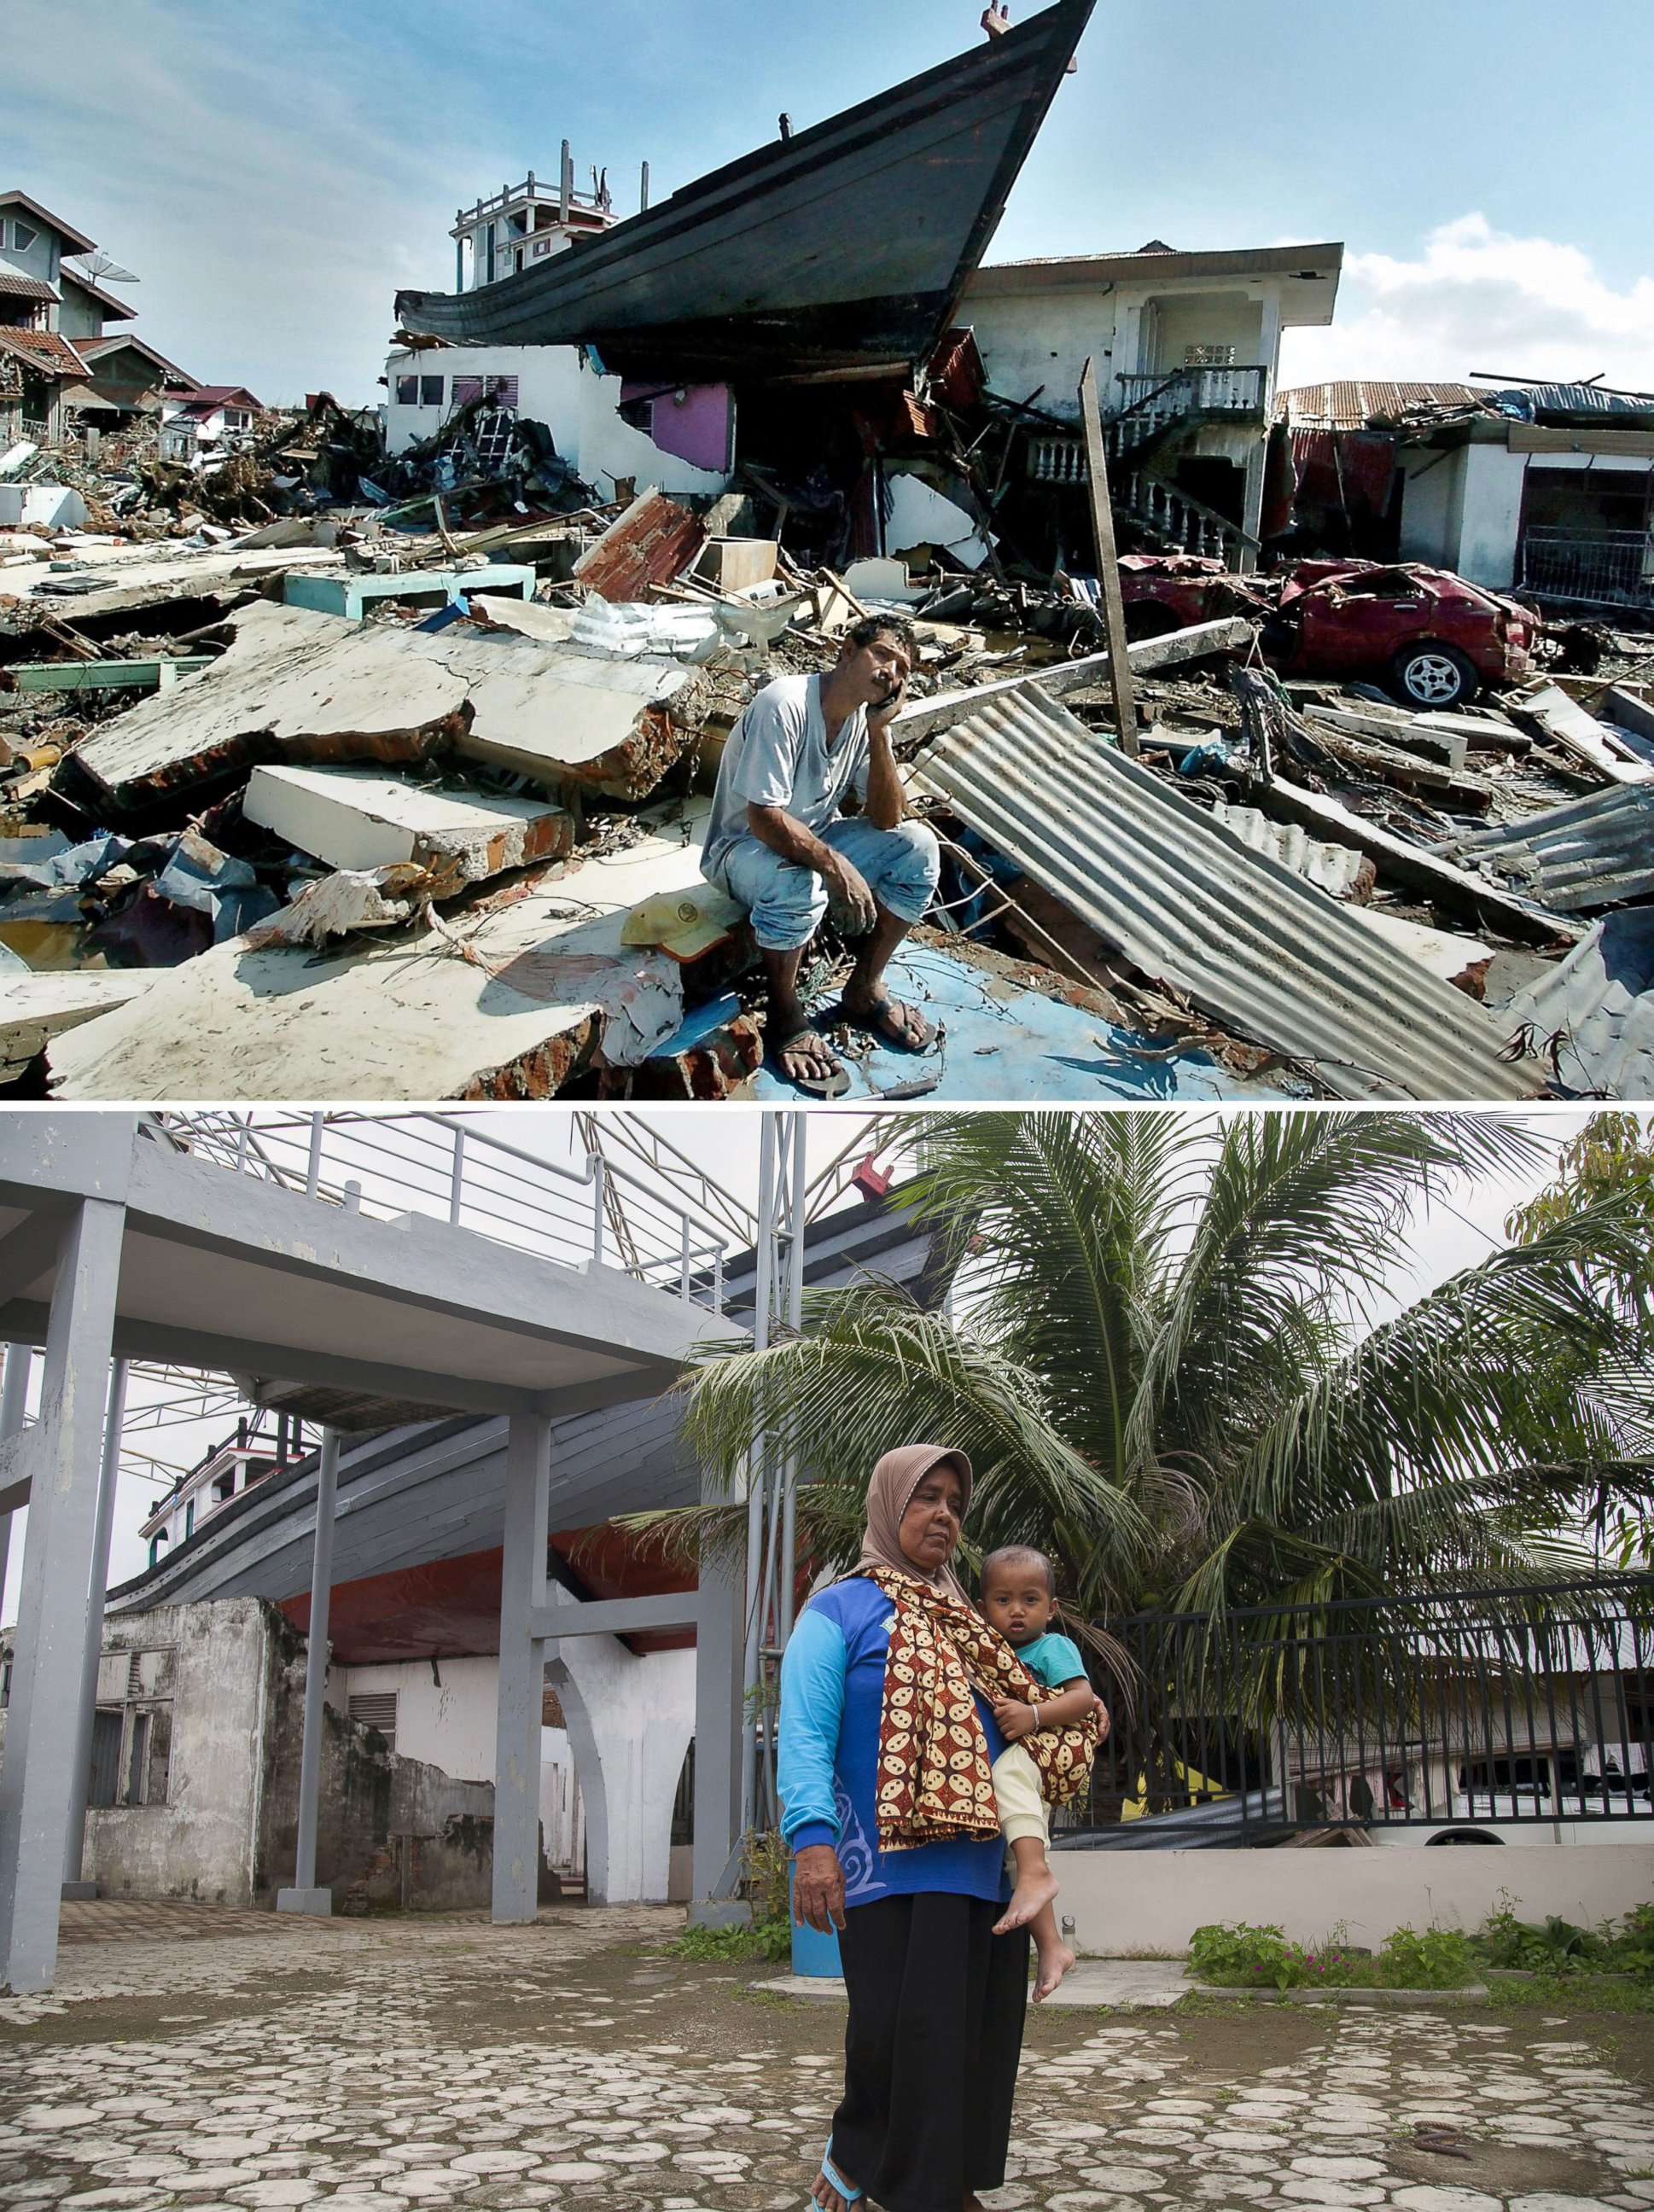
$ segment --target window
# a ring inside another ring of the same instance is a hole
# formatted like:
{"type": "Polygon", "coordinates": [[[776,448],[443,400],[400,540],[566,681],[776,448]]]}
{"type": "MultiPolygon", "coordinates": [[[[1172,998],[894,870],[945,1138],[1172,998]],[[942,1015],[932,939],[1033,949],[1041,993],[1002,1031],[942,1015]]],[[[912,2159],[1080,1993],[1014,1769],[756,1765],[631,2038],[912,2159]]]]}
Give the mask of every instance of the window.
{"type": "Polygon", "coordinates": [[[455,409],[461,409],[483,397],[483,381],[480,376],[457,376],[453,379],[452,386],[453,403],[455,409]]]}
{"type": "Polygon", "coordinates": [[[419,380],[419,404],[428,407],[441,407],[443,402],[445,379],[441,375],[423,375],[419,380]]]}
{"type": "Polygon", "coordinates": [[[398,405],[413,406],[420,404],[420,378],[416,375],[399,375],[396,380],[396,401],[398,405]]]}
{"type": "Polygon", "coordinates": [[[519,378],[513,375],[486,375],[483,380],[485,393],[497,407],[515,411],[519,404],[519,378]]]}
{"type": "Polygon", "coordinates": [[[162,1806],[169,1792],[173,1699],[175,1693],[177,1653],[172,1647],[129,1651],[104,1651],[100,1663],[87,1800],[89,1807],[106,1808],[162,1806]]]}
{"type": "Polygon", "coordinates": [[[192,1498],[185,1504],[185,1538],[186,1542],[192,1534],[195,1519],[195,1503],[192,1498]]]}
{"type": "Polygon", "coordinates": [[[90,1776],[87,1802],[89,1809],[114,1807],[118,1801],[125,1716],[120,1709],[98,1708],[94,1714],[90,1776]]]}
{"type": "Polygon", "coordinates": [[[1188,368],[1227,368],[1235,365],[1235,349],[1234,344],[1190,344],[1184,347],[1184,366],[1188,368]]]}
{"type": "Polygon", "coordinates": [[[387,1749],[394,1751],[396,1745],[398,1711],[398,1692],[356,1692],[348,1696],[347,1708],[350,1719],[375,1731],[385,1738],[387,1749]]]}
{"type": "Polygon", "coordinates": [[[10,243],[15,251],[28,252],[36,243],[40,234],[33,227],[25,222],[14,219],[10,225],[10,243]]]}

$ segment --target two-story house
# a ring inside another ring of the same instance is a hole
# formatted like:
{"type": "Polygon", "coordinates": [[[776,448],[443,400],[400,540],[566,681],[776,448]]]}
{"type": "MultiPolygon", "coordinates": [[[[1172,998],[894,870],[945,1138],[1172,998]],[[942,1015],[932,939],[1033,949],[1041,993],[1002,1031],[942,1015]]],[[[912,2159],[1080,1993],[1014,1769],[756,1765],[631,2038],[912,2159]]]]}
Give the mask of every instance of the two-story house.
{"type": "Polygon", "coordinates": [[[196,380],[131,333],[109,327],[133,320],[137,310],[97,280],[107,263],[88,264],[85,257],[96,255],[96,243],[20,190],[0,191],[0,441],[24,436],[48,443],[63,435],[65,404],[119,417],[154,403],[161,391],[192,391],[196,380]]]}
{"type": "Polygon", "coordinates": [[[1088,358],[1097,376],[1115,508],[1151,546],[1219,556],[1238,568],[1254,565],[1260,536],[1266,460],[1283,331],[1332,322],[1344,250],[1339,243],[1183,252],[1155,240],[1134,252],[1027,260],[982,267],[968,281],[956,320],[971,328],[994,392],[1054,419],[1025,441],[1026,466],[1035,483],[1083,484],[1087,471],[1079,427],[1078,388],[1088,358]]]}

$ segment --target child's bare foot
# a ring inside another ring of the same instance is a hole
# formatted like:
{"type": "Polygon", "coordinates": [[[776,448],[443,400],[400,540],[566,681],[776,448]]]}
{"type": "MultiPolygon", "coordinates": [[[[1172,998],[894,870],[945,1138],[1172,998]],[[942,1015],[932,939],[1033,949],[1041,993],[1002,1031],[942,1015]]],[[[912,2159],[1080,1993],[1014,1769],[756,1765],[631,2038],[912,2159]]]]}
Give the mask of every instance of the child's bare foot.
{"type": "Polygon", "coordinates": [[[1019,1873],[1012,1896],[1001,1919],[994,1925],[994,1934],[1007,1933],[1032,1921],[1043,1909],[1052,1904],[1060,1893],[1060,1884],[1047,1865],[1019,1873]]]}
{"type": "Polygon", "coordinates": [[[1037,1974],[1032,2000],[1037,2003],[1042,2002],[1059,1987],[1066,1974],[1075,1965],[1075,1954],[1065,1944],[1059,1942],[1055,1945],[1042,1947],[1037,1953],[1037,1974]]]}

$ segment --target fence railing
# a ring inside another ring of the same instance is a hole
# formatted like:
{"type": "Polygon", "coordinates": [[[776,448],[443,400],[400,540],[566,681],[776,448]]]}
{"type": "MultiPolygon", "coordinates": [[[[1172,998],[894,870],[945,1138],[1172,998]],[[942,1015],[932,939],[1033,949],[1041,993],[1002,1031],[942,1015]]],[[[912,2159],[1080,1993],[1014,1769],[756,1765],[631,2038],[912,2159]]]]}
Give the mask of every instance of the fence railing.
{"type": "Polygon", "coordinates": [[[1140,410],[1171,416],[1184,416],[1195,413],[1257,416],[1263,411],[1268,371],[1263,365],[1192,368],[1143,374],[1117,374],[1115,380],[1119,392],[1118,414],[1140,410]]]}
{"type": "Polygon", "coordinates": [[[1654,536],[1641,531],[1609,532],[1585,538],[1557,527],[1531,526],[1522,533],[1519,587],[1538,597],[1602,606],[1654,607],[1654,536]]]}
{"type": "Polygon", "coordinates": [[[1093,1670],[1116,1720],[1085,1800],[1055,1816],[1055,1829],[1146,1845],[1158,1827],[1181,1841],[1262,1842],[1292,1830],[1348,1826],[1469,1831],[1517,1823],[1654,1819],[1649,1773],[1654,1733],[1654,1577],[1618,1577],[1524,1590],[1472,1590],[1415,1601],[1359,1600],[1207,1616],[1158,1614],[1109,1625],[1121,1658],[1093,1670]]]}
{"type": "Polygon", "coordinates": [[[155,1118],[165,1136],[198,1157],[332,1206],[359,1210],[388,1221],[410,1215],[441,1220],[570,1268],[594,1263],[620,1268],[638,1280],[722,1310],[727,1237],[719,1225],[680,1197],[652,1186],[646,1177],[593,1152],[570,1166],[550,1161],[490,1135],[474,1119],[429,1111],[392,1114],[165,1111],[155,1118]]]}

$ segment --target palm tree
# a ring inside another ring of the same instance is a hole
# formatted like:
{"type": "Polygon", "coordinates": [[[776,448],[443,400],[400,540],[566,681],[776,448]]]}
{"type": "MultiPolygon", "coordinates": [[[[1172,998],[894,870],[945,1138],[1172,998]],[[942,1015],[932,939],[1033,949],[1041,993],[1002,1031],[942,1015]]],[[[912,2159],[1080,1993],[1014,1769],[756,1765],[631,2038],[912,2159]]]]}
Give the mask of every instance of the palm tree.
{"type": "MultiPolygon", "coordinates": [[[[832,1566],[854,1559],[868,1471],[885,1449],[921,1437],[958,1443],[978,1471],[965,1537],[970,1555],[1009,1540],[1038,1545],[1055,1560],[1065,1609],[1077,1626],[1157,1609],[1219,1617],[1233,1606],[1320,1605],[1340,1596],[1419,1595],[1464,1582],[1521,1584],[1590,1565],[1591,1518],[1608,1498],[1646,1498],[1654,1486],[1654,1425],[1626,1419],[1625,1394],[1592,1389],[1604,1374],[1648,1373],[1649,1346],[1617,1285],[1646,1270],[1646,1212],[1617,1190],[1601,1192],[1392,1312],[1389,1285],[1409,1272],[1409,1231],[1426,1200],[1542,1160],[1542,1142],[1521,1124],[1488,1115],[1304,1111],[1225,1118],[1155,1112],[977,1114],[916,1118],[904,1204],[923,1222],[952,1227],[965,1255],[951,1318],[879,1285],[811,1297],[801,1332],[758,1352],[711,1355],[690,1376],[686,1433],[702,1462],[734,1483],[757,1430],[809,1471],[800,1504],[800,1540],[832,1566]]],[[[727,1535],[733,1515],[715,1507],[678,1524],[705,1539],[727,1535]]]]}

